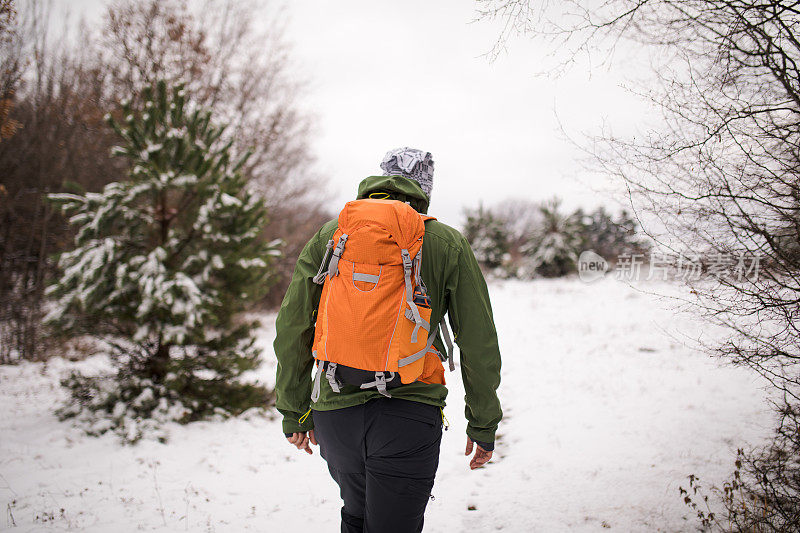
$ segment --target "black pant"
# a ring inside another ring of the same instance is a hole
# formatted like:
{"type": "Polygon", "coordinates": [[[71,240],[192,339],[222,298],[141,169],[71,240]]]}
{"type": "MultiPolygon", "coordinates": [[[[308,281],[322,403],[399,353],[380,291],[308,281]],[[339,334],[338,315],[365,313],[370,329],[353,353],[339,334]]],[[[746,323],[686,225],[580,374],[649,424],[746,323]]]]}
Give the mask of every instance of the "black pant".
{"type": "Polygon", "coordinates": [[[343,501],[341,533],[413,533],[422,531],[424,512],[430,497],[438,464],[442,430],[442,422],[439,407],[400,399],[381,398],[362,405],[330,411],[313,411],[315,435],[332,477],[338,483],[343,501]]]}

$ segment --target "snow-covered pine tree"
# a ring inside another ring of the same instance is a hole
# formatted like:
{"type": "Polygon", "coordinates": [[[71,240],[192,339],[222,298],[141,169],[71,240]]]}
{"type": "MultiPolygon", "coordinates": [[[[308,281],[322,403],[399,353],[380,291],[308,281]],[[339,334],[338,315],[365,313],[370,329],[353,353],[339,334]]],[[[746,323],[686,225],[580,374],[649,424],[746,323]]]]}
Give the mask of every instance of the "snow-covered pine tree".
{"type": "Polygon", "coordinates": [[[560,212],[560,201],[557,197],[542,203],[539,208],[542,218],[541,226],[533,229],[531,240],[521,247],[522,258],[517,273],[520,278],[531,278],[536,276],[553,277],[563,276],[576,271],[576,265],[582,241],[581,236],[582,227],[580,218],[578,214],[566,215],[560,212]]]}
{"type": "Polygon", "coordinates": [[[187,422],[215,415],[237,414],[253,406],[266,406],[269,394],[262,385],[240,381],[240,376],[261,363],[253,332],[259,323],[240,318],[246,303],[262,295],[268,283],[270,258],[278,253],[278,241],[267,242],[259,236],[267,216],[264,200],[249,190],[239,171],[247,156],[231,161],[231,143],[223,141],[224,128],[213,124],[209,113],[192,107],[181,87],[169,88],[163,81],[143,90],[142,110],[123,103],[123,121],[107,120],[124,141],[114,152],[130,160],[130,178],[107,185],[101,193],[49,195],[76,229],[75,249],[59,256],[62,278],[47,290],[56,300],[46,320],[68,334],[88,334],[110,345],[115,374],[90,377],[75,373],[63,381],[72,391],[72,400],[58,411],[63,418],[76,417],[93,435],[114,429],[128,441],[135,441],[145,433],[160,430],[165,419],[187,422]]]}
{"type": "Polygon", "coordinates": [[[477,209],[465,209],[466,222],[464,226],[464,235],[471,247],[479,264],[485,269],[497,273],[507,257],[508,249],[508,232],[502,220],[489,209],[485,209],[481,204],[477,209]]]}

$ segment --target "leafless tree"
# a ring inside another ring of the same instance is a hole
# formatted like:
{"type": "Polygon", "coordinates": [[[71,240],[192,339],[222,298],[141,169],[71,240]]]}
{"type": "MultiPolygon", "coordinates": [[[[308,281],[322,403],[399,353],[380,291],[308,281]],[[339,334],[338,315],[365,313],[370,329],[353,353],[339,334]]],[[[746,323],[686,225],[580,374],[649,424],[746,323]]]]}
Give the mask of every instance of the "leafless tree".
{"type": "Polygon", "coordinates": [[[118,0],[110,6],[96,44],[97,70],[103,72],[110,102],[126,98],[138,87],[158,79],[184,83],[199,105],[214,112],[221,122],[229,124],[228,134],[234,141],[234,151],[240,153],[249,150],[252,154],[243,170],[251,185],[266,197],[271,216],[264,238],[281,238],[285,241],[284,256],[277,262],[278,282],[266,297],[264,304],[277,305],[289,279],[298,253],[317,225],[330,218],[323,206],[326,197],[319,178],[311,169],[313,158],[308,144],[312,123],[310,117],[300,111],[298,99],[303,93],[304,82],[296,78],[291,69],[289,50],[284,43],[283,11],[265,8],[252,0],[208,0],[192,4],[184,0],[150,0],[144,1],[118,0]]]}
{"type": "MultiPolygon", "coordinates": [[[[660,111],[661,126],[626,140],[601,132],[587,148],[604,171],[621,179],[646,228],[661,245],[678,253],[700,253],[725,262],[714,265],[717,275],[694,283],[695,305],[708,319],[726,325],[731,336],[714,350],[726,360],[752,368],[783,393],[787,405],[800,401],[800,178],[800,2],[760,0],[615,0],[549,2],[482,1],[482,16],[505,21],[496,51],[515,33],[535,35],[569,52],[562,63],[568,63],[584,52],[608,61],[619,44],[626,41],[653,49],[651,82],[633,91],[660,111]],[[758,275],[737,275],[738,259],[760,257],[758,275]]],[[[791,505],[800,510],[800,495],[795,493],[791,505]]],[[[785,404],[780,413],[798,413],[785,404]]],[[[704,265],[711,269],[711,258],[704,265]]]]}
{"type": "Polygon", "coordinates": [[[9,117],[13,105],[14,89],[20,73],[19,65],[14,62],[18,58],[18,54],[11,53],[15,46],[15,29],[16,11],[13,0],[0,0],[0,143],[5,138],[11,137],[20,126],[19,122],[9,117]]]}
{"type": "Polygon", "coordinates": [[[262,9],[252,0],[210,0],[191,4],[185,0],[149,0],[145,1],[117,0],[109,8],[97,42],[97,68],[104,71],[110,101],[128,98],[137,89],[158,79],[183,83],[198,105],[213,110],[220,121],[229,125],[228,135],[235,140],[234,147],[241,152],[248,150],[253,152],[246,169],[250,182],[261,190],[275,207],[309,196],[309,165],[313,161],[307,144],[311,119],[298,109],[298,97],[302,95],[303,84],[292,72],[283,32],[282,12],[262,9]],[[262,29],[255,26],[256,20],[263,23],[262,29]]]}
{"type": "Polygon", "coordinates": [[[32,2],[12,27],[7,40],[0,44],[0,62],[5,66],[1,83],[12,104],[8,118],[16,124],[14,135],[0,141],[0,362],[8,362],[13,356],[31,359],[45,357],[47,345],[40,324],[44,287],[52,275],[51,254],[65,246],[69,239],[62,220],[42,198],[47,192],[60,190],[66,181],[94,191],[123,169],[107,155],[115,140],[103,123],[104,110],[92,94],[96,85],[70,54],[65,35],[53,35],[49,17],[51,5],[45,2],[32,2]]]}

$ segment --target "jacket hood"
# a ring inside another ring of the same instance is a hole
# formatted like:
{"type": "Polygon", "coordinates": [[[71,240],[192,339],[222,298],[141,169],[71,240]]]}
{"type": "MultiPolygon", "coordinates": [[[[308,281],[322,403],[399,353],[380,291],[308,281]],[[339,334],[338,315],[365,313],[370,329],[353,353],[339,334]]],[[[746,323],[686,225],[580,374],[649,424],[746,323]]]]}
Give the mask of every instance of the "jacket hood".
{"type": "Polygon", "coordinates": [[[417,182],[399,175],[392,176],[370,176],[361,181],[358,188],[357,199],[361,199],[368,198],[371,193],[378,192],[386,192],[392,199],[407,202],[420,214],[427,214],[429,199],[417,182]]]}

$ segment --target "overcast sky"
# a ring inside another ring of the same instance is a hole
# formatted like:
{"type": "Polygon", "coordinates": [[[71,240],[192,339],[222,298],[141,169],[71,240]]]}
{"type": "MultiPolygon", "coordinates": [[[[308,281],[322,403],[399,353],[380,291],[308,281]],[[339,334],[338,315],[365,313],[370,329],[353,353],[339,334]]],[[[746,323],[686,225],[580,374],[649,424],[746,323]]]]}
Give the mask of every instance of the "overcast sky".
{"type": "MultiPolygon", "coordinates": [[[[296,72],[311,82],[300,104],[318,118],[312,144],[320,174],[327,178],[332,211],[354,196],[357,184],[365,176],[381,173],[378,165],[386,150],[405,145],[431,151],[436,165],[430,213],[450,225],[461,226],[464,206],[491,205],[507,198],[547,199],[557,194],[567,207],[616,206],[613,195],[596,191],[606,185],[603,177],[587,172],[579,161],[580,155],[560,131],[559,121],[570,136],[577,138],[607,122],[623,132],[635,128],[642,107],[621,87],[620,69],[588,71],[579,67],[558,78],[535,76],[551,50],[522,38],[510,41],[507,52],[491,63],[484,55],[493,45],[500,29],[489,21],[473,22],[475,4],[465,0],[409,1],[349,0],[341,3],[317,0],[286,3],[287,37],[293,48],[296,72]]],[[[100,17],[107,0],[59,0],[92,20],[100,17]]]]}

